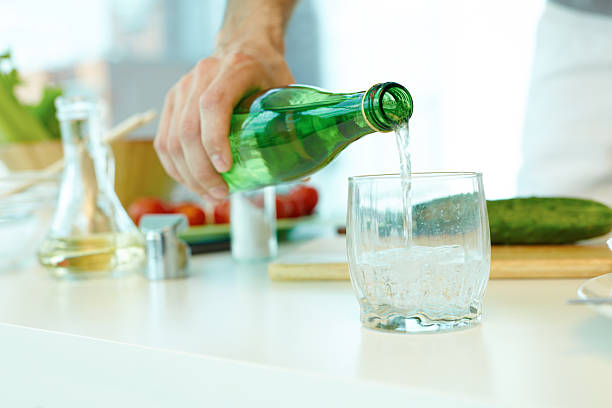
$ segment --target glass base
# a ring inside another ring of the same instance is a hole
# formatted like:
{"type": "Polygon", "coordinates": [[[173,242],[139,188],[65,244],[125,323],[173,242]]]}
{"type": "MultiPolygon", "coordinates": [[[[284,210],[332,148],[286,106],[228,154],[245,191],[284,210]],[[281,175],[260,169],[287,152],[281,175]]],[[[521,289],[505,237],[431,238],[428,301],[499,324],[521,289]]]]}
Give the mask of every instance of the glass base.
{"type": "Polygon", "coordinates": [[[404,333],[427,333],[465,329],[479,324],[481,318],[480,314],[460,318],[433,320],[424,315],[413,315],[407,316],[400,313],[388,313],[381,315],[371,312],[362,312],[361,317],[362,325],[367,328],[382,331],[404,333]]]}
{"type": "Polygon", "coordinates": [[[140,234],[136,233],[105,233],[80,236],[71,236],[67,238],[50,238],[45,241],[38,253],[39,262],[48,270],[53,277],[63,279],[72,279],[76,280],[97,278],[118,277],[130,272],[144,269],[145,253],[140,234]]]}

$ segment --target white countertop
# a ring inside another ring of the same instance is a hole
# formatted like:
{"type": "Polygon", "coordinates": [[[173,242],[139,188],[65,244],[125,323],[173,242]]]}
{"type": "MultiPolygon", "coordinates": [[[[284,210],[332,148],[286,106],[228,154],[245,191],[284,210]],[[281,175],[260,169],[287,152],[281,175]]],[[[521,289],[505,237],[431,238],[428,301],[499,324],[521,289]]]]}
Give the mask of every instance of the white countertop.
{"type": "Polygon", "coordinates": [[[0,341],[5,347],[0,348],[0,384],[8,385],[0,396],[15,404],[1,406],[50,407],[84,406],[78,398],[80,391],[87,402],[93,392],[101,392],[98,406],[110,406],[114,397],[137,402],[138,390],[146,390],[148,404],[133,402],[130,406],[194,406],[198,401],[219,399],[221,406],[268,406],[292,396],[293,406],[311,406],[324,395],[330,407],[335,400],[347,406],[361,406],[391,402],[414,402],[416,406],[603,407],[612,403],[606,392],[612,370],[612,320],[601,317],[587,307],[565,305],[566,299],[575,297],[581,280],[542,280],[490,281],[485,296],[481,326],[451,333],[408,335],[382,333],[360,328],[358,305],[348,282],[269,282],[265,265],[235,265],[227,252],[193,257],[191,277],[185,280],[149,282],[137,275],[112,280],[56,281],[35,265],[22,271],[0,271],[0,341]],[[71,381],[86,384],[70,394],[57,391],[60,383],[69,389],[71,381]],[[111,391],[107,383],[114,380],[119,384],[130,384],[122,395],[111,391]],[[21,398],[25,389],[33,391],[26,403],[21,398]]]}

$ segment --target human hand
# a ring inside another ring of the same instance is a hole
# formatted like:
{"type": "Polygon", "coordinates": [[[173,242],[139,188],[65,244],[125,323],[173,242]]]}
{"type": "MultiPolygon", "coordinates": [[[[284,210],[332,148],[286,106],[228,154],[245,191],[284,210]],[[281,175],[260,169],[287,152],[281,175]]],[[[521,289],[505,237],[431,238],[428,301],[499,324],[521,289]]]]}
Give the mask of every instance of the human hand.
{"type": "Polygon", "coordinates": [[[232,165],[232,157],[228,138],[232,113],[235,106],[246,94],[259,90],[288,85],[294,81],[283,55],[282,48],[261,40],[238,40],[231,38],[219,42],[213,55],[200,61],[169,90],[166,97],[154,145],[161,162],[168,174],[212,204],[219,202],[228,194],[228,187],[219,173],[228,171],[232,165]]]}

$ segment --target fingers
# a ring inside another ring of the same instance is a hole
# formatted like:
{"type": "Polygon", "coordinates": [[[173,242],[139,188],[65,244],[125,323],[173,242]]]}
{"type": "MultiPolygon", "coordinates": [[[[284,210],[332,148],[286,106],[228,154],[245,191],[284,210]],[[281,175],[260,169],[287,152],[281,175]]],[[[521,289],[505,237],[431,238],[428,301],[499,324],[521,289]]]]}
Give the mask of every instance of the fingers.
{"type": "Polygon", "coordinates": [[[162,165],[167,173],[172,177],[178,181],[180,181],[180,175],[174,166],[167,150],[169,127],[173,112],[174,102],[174,92],[172,88],[168,93],[165,99],[156,136],[154,142],[154,147],[162,165]]]}
{"type": "Polygon", "coordinates": [[[228,188],[223,179],[215,170],[202,144],[200,136],[200,119],[198,101],[202,89],[206,89],[214,76],[217,72],[218,64],[215,60],[207,59],[199,62],[195,67],[189,94],[183,104],[183,112],[179,118],[178,133],[178,138],[181,144],[184,161],[177,165],[185,168],[189,174],[183,177],[189,178],[198,185],[200,195],[210,197],[210,202],[221,200],[227,196],[228,188]]]}
{"type": "Polygon", "coordinates": [[[189,138],[191,134],[199,134],[199,123],[192,121],[185,121],[183,113],[185,109],[186,101],[192,85],[193,75],[190,73],[181,79],[174,88],[173,96],[174,96],[172,115],[169,124],[168,137],[167,135],[165,149],[168,153],[167,156],[177,173],[176,179],[192,191],[200,195],[207,195],[206,191],[204,191],[190,171],[185,159],[185,153],[181,139],[185,137],[189,138]]]}
{"type": "Polygon", "coordinates": [[[254,64],[250,56],[242,54],[237,54],[228,59],[215,79],[200,97],[199,102],[201,133],[202,144],[215,169],[219,172],[229,171],[232,165],[232,158],[229,141],[229,135],[232,113],[237,103],[248,93],[261,87],[262,82],[265,77],[258,66],[254,64]]]}
{"type": "Polygon", "coordinates": [[[223,179],[214,168],[210,161],[198,137],[195,143],[189,143],[183,139],[183,149],[185,156],[185,160],[190,172],[202,190],[213,199],[207,200],[214,204],[214,201],[220,201],[226,197],[229,191],[227,185],[223,179]]]}
{"type": "MultiPolygon", "coordinates": [[[[193,191],[197,193],[205,200],[215,205],[219,200],[211,196],[200,188],[198,188],[198,184],[191,174],[188,169],[179,159],[180,155],[170,153],[178,151],[176,144],[176,140],[178,136],[176,132],[170,132],[171,125],[175,124],[171,120],[176,117],[174,107],[177,100],[180,104],[180,98],[175,94],[175,90],[171,88],[165,100],[156,137],[154,143],[154,147],[163,166],[167,173],[181,184],[185,185],[193,191]]],[[[199,145],[199,127],[196,135],[199,145]]]]}

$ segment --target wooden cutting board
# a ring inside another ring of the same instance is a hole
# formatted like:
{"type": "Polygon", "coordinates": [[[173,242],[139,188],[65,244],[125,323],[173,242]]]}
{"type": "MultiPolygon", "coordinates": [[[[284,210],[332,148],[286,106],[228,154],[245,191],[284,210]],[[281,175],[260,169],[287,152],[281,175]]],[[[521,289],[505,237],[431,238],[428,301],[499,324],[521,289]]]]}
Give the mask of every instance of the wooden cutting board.
{"type": "MultiPolygon", "coordinates": [[[[490,279],[555,278],[589,278],[612,272],[612,253],[605,244],[595,244],[591,245],[560,245],[550,246],[546,245],[528,246],[492,246],[490,279]]],[[[337,238],[313,240],[296,248],[268,265],[268,275],[273,280],[349,280],[344,237],[337,238]]]]}

